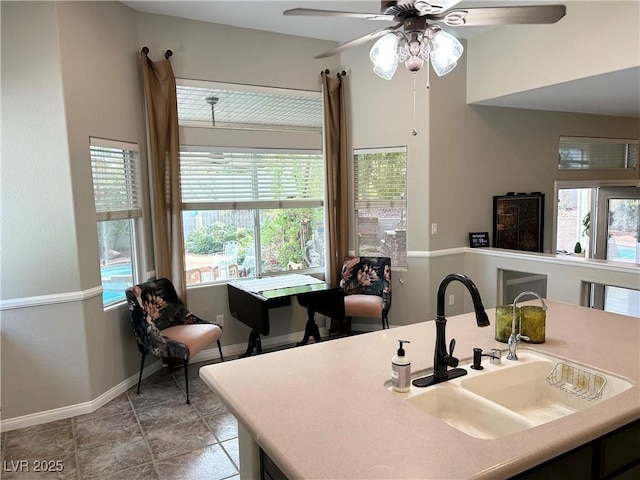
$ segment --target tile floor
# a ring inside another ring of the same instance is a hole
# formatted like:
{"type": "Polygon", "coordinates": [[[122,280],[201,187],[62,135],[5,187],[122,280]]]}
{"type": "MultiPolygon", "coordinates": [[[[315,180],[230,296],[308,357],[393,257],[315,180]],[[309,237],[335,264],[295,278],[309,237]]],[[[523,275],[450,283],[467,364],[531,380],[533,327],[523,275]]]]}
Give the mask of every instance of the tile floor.
{"type": "Polygon", "coordinates": [[[198,376],[199,368],[217,360],[189,366],[189,385],[191,404],[186,405],[184,389],[184,370],[180,368],[171,373],[165,367],[143,380],[139,396],[134,387],[92,413],[36,426],[1,433],[2,463],[0,476],[3,480],[52,479],[157,480],[170,479],[238,479],[238,448],[236,419],[198,376]],[[62,471],[45,473],[34,471],[48,466],[62,471]]]}

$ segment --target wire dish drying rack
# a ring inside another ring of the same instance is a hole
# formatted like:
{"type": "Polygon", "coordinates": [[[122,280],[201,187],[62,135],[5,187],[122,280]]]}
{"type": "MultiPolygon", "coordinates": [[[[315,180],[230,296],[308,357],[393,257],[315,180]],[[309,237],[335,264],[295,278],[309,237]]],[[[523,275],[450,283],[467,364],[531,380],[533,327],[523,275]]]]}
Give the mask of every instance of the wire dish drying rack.
{"type": "Polygon", "coordinates": [[[606,383],[606,378],[602,376],[561,362],[557,363],[555,367],[547,377],[547,381],[550,385],[583,399],[590,401],[598,400],[602,395],[602,391],[606,383]]]}

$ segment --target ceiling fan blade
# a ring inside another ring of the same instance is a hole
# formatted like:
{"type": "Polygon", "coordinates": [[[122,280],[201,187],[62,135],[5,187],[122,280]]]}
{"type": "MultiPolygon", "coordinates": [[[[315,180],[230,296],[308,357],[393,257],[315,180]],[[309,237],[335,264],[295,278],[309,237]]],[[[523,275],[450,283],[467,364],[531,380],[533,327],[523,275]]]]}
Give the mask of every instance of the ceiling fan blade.
{"type": "Polygon", "coordinates": [[[501,7],[471,8],[450,10],[442,14],[428,16],[432,21],[441,22],[451,26],[478,26],[493,25],[516,24],[542,24],[555,23],[565,16],[567,8],[563,5],[540,5],[538,6],[519,6],[501,7]]]}
{"type": "Polygon", "coordinates": [[[378,30],[341,44],[330,50],[321,54],[315,56],[314,58],[325,58],[336,54],[348,48],[362,44],[374,39],[380,37],[401,27],[404,24],[401,22],[394,26],[393,26],[378,30]]]}
{"type": "Polygon", "coordinates": [[[352,12],[327,10],[300,8],[294,8],[283,11],[283,15],[291,16],[295,15],[298,16],[324,16],[333,17],[356,18],[371,20],[394,20],[394,15],[389,15],[368,13],[352,12]]]}

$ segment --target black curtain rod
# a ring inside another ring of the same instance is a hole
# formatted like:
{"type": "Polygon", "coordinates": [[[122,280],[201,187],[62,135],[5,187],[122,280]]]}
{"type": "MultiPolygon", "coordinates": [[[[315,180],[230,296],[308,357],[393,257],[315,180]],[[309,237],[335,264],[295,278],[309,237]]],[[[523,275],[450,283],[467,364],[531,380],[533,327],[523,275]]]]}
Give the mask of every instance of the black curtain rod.
{"type": "MultiPolygon", "coordinates": [[[[172,50],[168,49],[169,50],[166,50],[164,55],[165,57],[165,59],[169,59],[173,54],[172,50]]],[[[149,48],[145,46],[144,46],[141,51],[142,54],[148,55],[149,51],[149,48]]]]}
{"type": "MultiPolygon", "coordinates": [[[[347,74],[343,69],[342,71],[337,73],[337,77],[338,79],[342,76],[346,76],[347,74]]],[[[321,71],[321,75],[323,74],[328,75],[330,74],[330,70],[328,69],[323,70],[325,71],[321,71]]]]}

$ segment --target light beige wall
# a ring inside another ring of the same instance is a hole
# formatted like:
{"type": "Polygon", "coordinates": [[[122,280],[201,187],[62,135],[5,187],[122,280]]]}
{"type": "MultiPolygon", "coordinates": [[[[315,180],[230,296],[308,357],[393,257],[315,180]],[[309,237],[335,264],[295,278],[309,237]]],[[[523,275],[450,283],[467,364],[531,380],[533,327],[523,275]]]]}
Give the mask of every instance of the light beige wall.
{"type": "Polygon", "coordinates": [[[2,213],[2,259],[1,280],[2,298],[17,298],[79,290],[77,247],[75,235],[74,212],[69,207],[72,201],[72,180],[69,165],[69,152],[62,86],[62,76],[55,3],[42,2],[2,2],[2,187],[1,191],[2,213]]]}
{"type": "MultiPolygon", "coordinates": [[[[390,316],[391,324],[409,324],[417,318],[435,318],[435,292],[442,277],[448,273],[465,269],[458,254],[438,256],[437,252],[468,245],[468,233],[474,231],[492,231],[492,197],[511,191],[543,191],[546,195],[544,249],[550,249],[553,213],[553,189],[555,180],[622,179],[637,178],[639,172],[559,172],[556,167],[559,135],[637,138],[640,122],[634,119],[492,107],[474,107],[466,104],[468,52],[464,54],[455,70],[441,79],[432,73],[430,91],[424,89],[425,69],[416,76],[417,137],[409,135],[413,126],[413,77],[400,65],[392,81],[381,80],[373,74],[367,52],[370,44],[345,51],[340,57],[350,73],[347,92],[350,110],[353,148],[408,145],[408,271],[402,274],[403,282],[399,283],[400,274],[395,274],[393,282],[394,301],[390,316]],[[431,235],[432,223],[437,223],[437,234],[431,235]]],[[[462,286],[453,282],[446,291],[457,296],[455,304],[446,308],[447,315],[469,311],[470,304],[462,286]]],[[[547,78],[541,69],[536,76],[547,78]]]]}
{"type": "Polygon", "coordinates": [[[474,38],[469,43],[469,73],[466,91],[469,103],[597,75],[640,66],[640,3],[634,0],[626,1],[580,1],[558,2],[567,5],[567,15],[556,24],[546,25],[516,25],[497,28],[474,38]]]}
{"type": "Polygon", "coordinates": [[[166,49],[171,49],[174,54],[171,60],[176,77],[194,79],[320,91],[320,72],[326,68],[334,69],[336,58],[315,60],[313,56],[332,47],[336,43],[238,28],[159,15],[137,13],[138,43],[150,47],[150,58],[161,58],[166,49]]]}
{"type": "Polygon", "coordinates": [[[86,332],[83,323],[83,309],[79,302],[64,303],[6,310],[2,311],[1,343],[2,420],[80,404],[92,399],[88,369],[86,332]]]}
{"type": "MultiPolygon", "coordinates": [[[[61,59],[70,162],[73,180],[73,205],[78,234],[78,255],[80,259],[80,271],[83,288],[89,288],[100,285],[99,255],[97,239],[89,147],[89,137],[97,137],[135,143],[142,146],[143,160],[145,140],[142,121],[142,107],[138,75],[139,67],[135,16],[131,10],[118,2],[58,2],[57,7],[61,59]]],[[[139,357],[132,333],[126,306],[104,312],[100,296],[82,303],[86,333],[85,341],[88,354],[88,380],[91,385],[91,400],[137,372],[139,357]]],[[[143,177],[147,169],[142,161],[143,177]]]]}
{"type": "MultiPolygon", "coordinates": [[[[66,121],[56,4],[51,2],[2,2],[2,270],[2,299],[20,300],[29,297],[54,296],[76,293],[80,288],[78,247],[72,196],[72,178],[69,163],[68,131],[66,121]]],[[[7,309],[1,311],[2,419],[75,404],[89,400],[90,392],[85,328],[81,302],[71,302],[7,309]]]]}
{"type": "MultiPolygon", "coordinates": [[[[424,292],[429,290],[424,274],[428,259],[418,256],[428,250],[428,210],[431,197],[427,192],[429,173],[429,116],[430,94],[426,87],[426,75],[424,70],[415,75],[415,101],[416,115],[414,123],[414,77],[403,65],[399,65],[393,79],[388,81],[378,77],[373,73],[368,53],[372,43],[349,49],[341,54],[342,67],[348,74],[345,84],[346,99],[349,123],[350,153],[353,149],[407,146],[407,198],[408,250],[419,255],[408,255],[408,271],[394,271],[392,277],[392,306],[389,316],[389,324],[400,325],[415,322],[415,318],[423,318],[428,306],[428,299],[424,292]],[[414,126],[418,133],[414,136],[412,132],[414,126]]],[[[352,183],[353,159],[350,155],[349,183],[352,183]]],[[[349,247],[352,251],[356,245],[351,231],[349,247]]],[[[353,211],[350,211],[350,220],[353,225],[353,211]]],[[[352,191],[349,202],[353,202],[352,191]]],[[[366,322],[358,319],[359,324],[366,322]]]]}
{"type": "Polygon", "coordinates": [[[620,179],[638,178],[638,171],[621,171],[561,172],[557,170],[558,140],[560,135],[625,138],[638,138],[640,122],[636,119],[495,107],[471,106],[465,103],[465,73],[466,63],[462,60],[453,73],[433,81],[431,107],[430,177],[429,194],[431,198],[430,223],[438,223],[438,235],[431,235],[430,250],[438,250],[455,247],[468,246],[468,231],[488,231],[492,238],[492,196],[505,194],[510,191],[521,192],[541,191],[545,194],[545,215],[544,250],[551,250],[554,182],[559,180],[620,179]]]}
{"type": "MultiPolygon", "coordinates": [[[[351,149],[373,148],[403,146],[407,146],[407,199],[408,203],[407,222],[412,227],[407,240],[409,250],[424,251],[428,248],[427,225],[427,215],[430,196],[425,193],[429,176],[429,150],[430,132],[429,125],[430,97],[433,93],[426,89],[426,74],[424,69],[415,75],[415,123],[414,119],[414,75],[407,71],[404,65],[399,65],[393,79],[388,81],[376,76],[373,72],[368,52],[371,47],[370,43],[360,47],[348,49],[340,55],[343,67],[348,73],[345,90],[348,110],[351,149]],[[414,136],[412,132],[414,126],[418,133],[414,136]]],[[[354,248],[354,238],[350,239],[350,248],[354,248]]],[[[351,163],[350,176],[354,169],[351,163]]]]}

